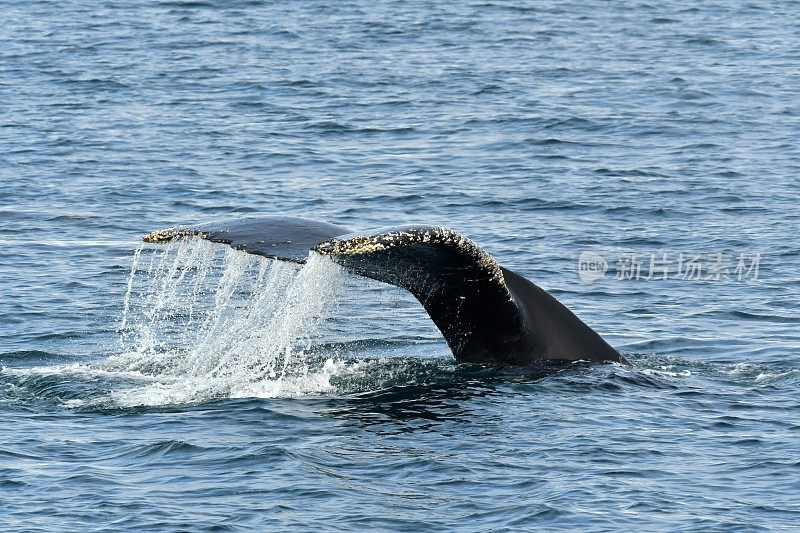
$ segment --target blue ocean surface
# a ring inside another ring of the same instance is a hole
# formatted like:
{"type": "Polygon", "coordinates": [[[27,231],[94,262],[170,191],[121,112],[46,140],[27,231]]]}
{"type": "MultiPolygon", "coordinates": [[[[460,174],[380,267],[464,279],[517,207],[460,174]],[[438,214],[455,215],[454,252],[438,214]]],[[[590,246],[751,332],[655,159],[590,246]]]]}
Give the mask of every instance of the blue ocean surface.
{"type": "Polygon", "coordinates": [[[0,531],[154,531],[391,530],[414,531],[731,531],[794,530],[800,526],[800,149],[800,4],[795,1],[733,2],[356,1],[33,1],[0,3],[0,531]],[[552,293],[626,356],[632,364],[581,364],[539,371],[458,364],[418,301],[400,289],[352,276],[318,256],[301,269],[190,238],[164,246],[142,245],[141,235],[164,226],[273,214],[309,217],[362,230],[407,223],[444,225],[468,236],[499,261],[552,293]]]}

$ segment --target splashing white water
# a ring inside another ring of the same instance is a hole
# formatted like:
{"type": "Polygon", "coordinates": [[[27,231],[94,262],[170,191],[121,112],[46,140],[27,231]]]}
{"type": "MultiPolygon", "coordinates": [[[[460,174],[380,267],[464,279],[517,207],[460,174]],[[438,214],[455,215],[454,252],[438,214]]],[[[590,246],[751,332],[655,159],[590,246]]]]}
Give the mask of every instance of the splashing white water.
{"type": "Polygon", "coordinates": [[[54,398],[69,408],[155,406],[197,404],[225,398],[261,398],[351,394],[441,378],[449,380],[455,364],[443,339],[412,296],[397,289],[345,275],[343,269],[323,256],[311,252],[304,266],[261,258],[192,237],[156,247],[141,247],[134,251],[119,329],[120,350],[100,362],[14,368],[0,367],[1,375],[14,378],[21,389],[54,398]],[[419,344],[425,355],[441,355],[424,363],[406,356],[410,347],[419,344]],[[395,321],[382,322],[387,307],[395,321]],[[370,354],[364,358],[363,347],[370,346],[370,354]],[[340,300],[347,312],[338,314],[340,300]]]}
{"type": "Polygon", "coordinates": [[[342,367],[333,361],[311,361],[307,354],[314,331],[329,310],[335,306],[341,286],[343,269],[322,256],[312,253],[303,267],[242,253],[195,238],[171,242],[165,247],[153,250],[147,270],[139,268],[144,255],[138,249],[134,257],[125,300],[120,337],[124,352],[94,366],[98,371],[139,374],[145,383],[113,392],[115,403],[122,405],[151,405],[195,402],[224,397],[259,397],[292,396],[324,392],[330,388],[330,376],[342,367]]]}

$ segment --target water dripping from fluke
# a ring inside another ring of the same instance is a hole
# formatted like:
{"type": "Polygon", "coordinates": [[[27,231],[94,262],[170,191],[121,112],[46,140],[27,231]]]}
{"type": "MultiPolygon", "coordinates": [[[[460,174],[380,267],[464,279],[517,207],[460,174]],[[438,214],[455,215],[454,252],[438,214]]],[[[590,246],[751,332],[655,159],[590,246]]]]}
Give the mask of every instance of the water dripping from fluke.
{"type": "MultiPolygon", "coordinates": [[[[460,379],[457,364],[445,350],[440,357],[423,359],[397,352],[397,342],[375,347],[367,337],[365,347],[353,349],[354,338],[340,319],[340,295],[362,295],[349,284],[365,280],[346,275],[343,267],[312,251],[303,265],[248,254],[190,236],[158,247],[141,247],[134,250],[118,325],[118,343],[109,350],[113,354],[98,361],[0,369],[0,384],[12,390],[14,397],[74,409],[115,409],[188,406],[235,398],[349,397],[376,390],[460,379]]],[[[372,315],[362,316],[364,308],[357,305],[346,312],[347,320],[363,320],[369,323],[372,315]]],[[[403,340],[403,348],[416,343],[403,340]]]]}
{"type": "Polygon", "coordinates": [[[315,331],[328,312],[336,307],[344,273],[343,268],[312,251],[303,266],[271,260],[221,247],[197,238],[185,238],[173,242],[162,248],[138,250],[134,253],[120,327],[121,353],[95,365],[103,371],[140,374],[144,383],[136,387],[124,387],[111,393],[117,405],[150,405],[199,402],[217,398],[294,396],[321,393],[331,389],[330,376],[343,366],[330,358],[310,357],[308,353],[315,331]]]}

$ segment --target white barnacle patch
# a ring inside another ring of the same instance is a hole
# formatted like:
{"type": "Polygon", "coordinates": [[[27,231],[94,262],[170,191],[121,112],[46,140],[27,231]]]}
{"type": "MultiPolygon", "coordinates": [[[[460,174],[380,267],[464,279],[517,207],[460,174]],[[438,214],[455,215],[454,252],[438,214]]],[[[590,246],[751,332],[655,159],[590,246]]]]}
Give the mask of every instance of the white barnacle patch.
{"type": "Polygon", "coordinates": [[[143,236],[143,241],[147,243],[158,244],[165,243],[177,238],[195,236],[206,238],[207,234],[196,230],[192,230],[185,228],[174,227],[161,230],[157,230],[143,236]]]}
{"type": "Polygon", "coordinates": [[[492,257],[467,237],[442,226],[418,228],[405,228],[388,231],[384,233],[368,236],[361,235],[342,239],[332,239],[316,247],[316,251],[323,254],[330,255],[355,256],[383,252],[396,248],[416,244],[438,244],[455,250],[467,257],[468,261],[476,265],[493,281],[503,286],[504,281],[501,269],[492,257]]]}
{"type": "Polygon", "coordinates": [[[351,239],[342,240],[334,239],[320,245],[316,249],[319,253],[330,255],[364,255],[382,251],[386,249],[386,245],[370,237],[359,236],[351,239]]]}

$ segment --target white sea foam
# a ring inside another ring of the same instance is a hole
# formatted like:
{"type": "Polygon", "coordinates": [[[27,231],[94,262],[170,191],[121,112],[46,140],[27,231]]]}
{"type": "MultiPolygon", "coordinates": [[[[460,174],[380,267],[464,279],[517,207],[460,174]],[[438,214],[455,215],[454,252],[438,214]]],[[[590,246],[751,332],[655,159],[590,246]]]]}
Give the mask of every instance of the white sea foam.
{"type": "Polygon", "coordinates": [[[692,372],[687,369],[678,369],[672,365],[662,365],[657,368],[645,368],[641,369],[641,372],[646,375],[653,377],[680,378],[692,377],[692,372]]]}
{"type": "Polygon", "coordinates": [[[779,381],[797,376],[800,372],[796,369],[790,369],[780,370],[765,368],[763,365],[751,363],[741,363],[734,365],[731,369],[722,372],[736,378],[749,380],[758,385],[769,385],[779,381]]]}

